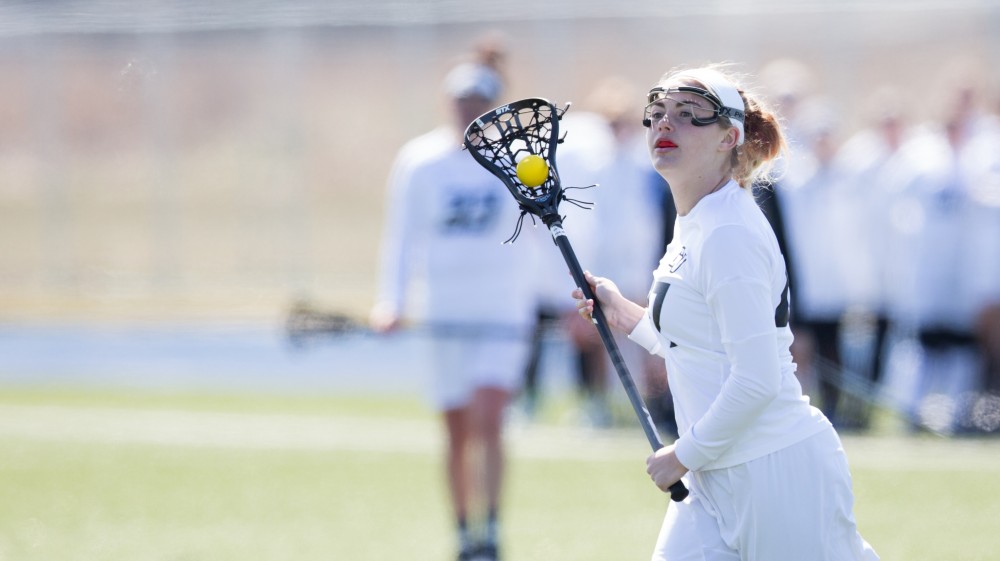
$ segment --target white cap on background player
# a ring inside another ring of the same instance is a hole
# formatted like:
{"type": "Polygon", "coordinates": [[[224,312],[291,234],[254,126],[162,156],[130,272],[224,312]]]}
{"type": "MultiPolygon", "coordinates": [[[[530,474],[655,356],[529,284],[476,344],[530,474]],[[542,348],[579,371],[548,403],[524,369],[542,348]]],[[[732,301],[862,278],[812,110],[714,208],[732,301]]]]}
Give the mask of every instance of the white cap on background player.
{"type": "Polygon", "coordinates": [[[475,95],[487,100],[494,100],[498,98],[502,90],[502,81],[496,71],[486,65],[474,63],[463,63],[452,69],[446,76],[444,82],[446,94],[457,99],[468,97],[475,95]]]}

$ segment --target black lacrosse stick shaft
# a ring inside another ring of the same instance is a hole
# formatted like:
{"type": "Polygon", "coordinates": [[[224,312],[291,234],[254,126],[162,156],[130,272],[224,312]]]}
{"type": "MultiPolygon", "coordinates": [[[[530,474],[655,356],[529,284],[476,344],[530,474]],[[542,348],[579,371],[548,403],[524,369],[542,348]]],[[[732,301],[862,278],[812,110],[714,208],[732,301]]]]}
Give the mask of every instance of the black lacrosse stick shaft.
{"type": "MultiPolygon", "coordinates": [[[[557,217],[546,216],[545,222],[553,236],[554,241],[561,252],[575,282],[586,298],[594,302],[592,318],[630,402],[651,447],[654,452],[665,447],[656,429],[649,412],[631,376],[597,299],[585,277],[584,272],[569,241],[562,228],[561,220],[557,217]]],[[[682,482],[678,481],[669,487],[671,499],[676,502],[683,501],[688,495],[688,490],[682,482]]]]}

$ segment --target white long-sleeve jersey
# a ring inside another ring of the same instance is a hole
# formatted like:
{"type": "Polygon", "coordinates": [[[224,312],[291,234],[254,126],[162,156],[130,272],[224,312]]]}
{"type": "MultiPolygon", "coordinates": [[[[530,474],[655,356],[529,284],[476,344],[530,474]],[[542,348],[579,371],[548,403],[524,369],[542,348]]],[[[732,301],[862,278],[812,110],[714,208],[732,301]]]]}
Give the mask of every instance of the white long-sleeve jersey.
{"type": "MultiPolygon", "coordinates": [[[[400,151],[390,177],[388,189],[389,210],[383,236],[378,306],[397,315],[412,313],[428,321],[524,326],[534,321],[535,307],[534,298],[539,236],[523,235],[513,244],[503,244],[514,231],[520,212],[516,203],[501,181],[478,164],[460,145],[460,140],[451,129],[440,128],[409,141],[400,151]]],[[[529,217],[525,228],[532,227],[529,217]]]]}
{"type": "Polygon", "coordinates": [[[629,336],[652,353],[665,357],[680,435],[675,450],[679,461],[692,471],[730,467],[787,447],[830,426],[826,418],[803,396],[789,349],[793,337],[788,325],[787,277],[783,260],[772,229],[749,193],[732,182],[704,198],[685,216],[678,216],[673,239],[655,272],[646,314],[629,336]]]}

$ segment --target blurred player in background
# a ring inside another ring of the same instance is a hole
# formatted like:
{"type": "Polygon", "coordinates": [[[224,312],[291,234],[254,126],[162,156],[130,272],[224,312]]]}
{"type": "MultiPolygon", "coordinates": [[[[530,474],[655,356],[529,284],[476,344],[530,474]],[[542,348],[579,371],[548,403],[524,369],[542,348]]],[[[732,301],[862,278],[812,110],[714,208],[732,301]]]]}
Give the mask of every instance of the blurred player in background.
{"type": "Polygon", "coordinates": [[[950,65],[941,75],[939,96],[928,96],[936,121],[920,129],[902,149],[906,167],[894,188],[898,194],[891,214],[892,226],[899,245],[891,302],[895,321],[915,331],[919,349],[909,406],[914,426],[948,434],[967,430],[981,383],[982,355],[975,333],[977,318],[984,308],[997,300],[997,288],[989,284],[997,253],[995,215],[990,213],[982,195],[991,191],[998,175],[1000,136],[997,118],[984,110],[982,102],[984,71],[960,64],[950,65]]]}
{"type": "MultiPolygon", "coordinates": [[[[777,117],[718,68],[708,67],[667,74],[649,93],[647,144],[654,168],[669,182],[678,213],[675,236],[655,273],[647,309],[624,297],[611,280],[586,274],[611,326],[666,360],[681,434],[676,442],[657,451],[647,459],[647,472],[662,491],[685,476],[691,493],[685,501],[669,506],[653,557],[654,561],[697,559],[705,561],[820,561],[877,560],[877,555],[858,533],[852,512],[854,500],[847,461],[840,439],[829,421],[803,396],[789,349],[793,337],[788,325],[789,302],[785,265],[772,230],[749,191],[765,165],[783,151],[784,141],[777,117]]],[[[578,288],[573,294],[581,314],[590,318],[594,307],[578,288]]]]}
{"type": "MultiPolygon", "coordinates": [[[[894,256],[897,252],[890,220],[900,174],[905,173],[905,160],[900,149],[908,141],[912,127],[905,117],[908,104],[904,91],[891,85],[876,87],[863,104],[862,113],[866,124],[847,139],[838,150],[834,164],[843,176],[845,192],[842,196],[856,220],[854,227],[844,233],[852,248],[848,289],[849,313],[844,326],[844,337],[849,340],[857,338],[862,348],[854,368],[871,383],[869,387],[880,393],[884,378],[890,327],[887,301],[893,290],[891,279],[895,276],[891,269],[897,262],[894,256]]],[[[871,403],[879,396],[870,394],[868,403],[858,403],[862,407],[854,413],[854,419],[859,429],[868,428],[871,418],[871,403]]]]}
{"type": "Polygon", "coordinates": [[[838,148],[839,117],[831,102],[819,96],[800,101],[796,114],[799,149],[791,155],[774,187],[784,221],[787,249],[792,307],[791,324],[797,347],[796,364],[806,372],[806,378],[815,383],[823,414],[840,429],[854,422],[840,417],[841,396],[841,320],[848,308],[853,252],[862,246],[853,239],[858,220],[850,211],[843,175],[834,163],[838,148]]]}
{"type": "Polygon", "coordinates": [[[465,126],[497,104],[504,84],[498,67],[504,52],[486,45],[470,60],[454,66],[443,81],[452,121],[407,143],[398,154],[390,178],[378,301],[370,316],[373,327],[380,331],[396,330],[415,303],[422,303],[423,311],[416,314],[430,327],[445,325],[456,328],[433,338],[433,405],[442,412],[447,434],[446,465],[448,488],[457,526],[458,559],[497,560],[500,534],[498,520],[504,467],[503,414],[510,398],[520,385],[528,352],[527,333],[534,319],[533,276],[537,254],[531,236],[524,236],[515,244],[502,244],[514,230],[520,212],[501,183],[461,149],[465,126]]]}
{"type": "MultiPolygon", "coordinates": [[[[816,94],[816,77],[808,64],[793,58],[780,58],[768,62],[759,70],[759,79],[783,125],[783,132],[787,150],[773,162],[771,173],[761,178],[753,190],[758,205],[771,225],[786,263],[787,273],[792,293],[798,284],[796,273],[798,268],[793,262],[788,221],[783,213],[782,190],[775,188],[785,174],[789,160],[805,149],[800,125],[799,112],[804,101],[816,94]]],[[[807,395],[817,396],[819,382],[811,367],[812,349],[807,337],[793,340],[791,352],[798,366],[796,373],[807,395]]],[[[793,323],[798,310],[792,309],[793,323]]]]}
{"type": "MultiPolygon", "coordinates": [[[[594,122],[586,135],[592,147],[587,157],[592,170],[588,180],[600,186],[586,192],[587,199],[595,204],[593,209],[581,215],[581,232],[579,245],[587,255],[586,265],[590,270],[615,278],[621,293],[637,304],[645,301],[650,279],[650,272],[665,249],[663,230],[668,217],[664,216],[664,199],[669,197],[666,184],[651,168],[645,147],[644,130],[636,116],[640,111],[641,91],[624,78],[612,76],[601,80],[585,100],[585,113],[574,116],[577,121],[566,123],[569,132],[578,120],[589,118],[594,122]]],[[[611,417],[612,364],[596,330],[576,313],[568,319],[569,334],[581,352],[581,375],[593,412],[608,411],[604,416],[611,417]]],[[[635,374],[657,424],[676,437],[671,408],[660,406],[669,399],[663,364],[634,345],[624,345],[625,337],[621,334],[619,347],[630,371],[635,374]]]]}
{"type": "MultiPolygon", "coordinates": [[[[541,389],[544,384],[541,359],[544,352],[544,330],[553,326],[567,336],[572,360],[571,372],[583,403],[581,422],[603,427],[609,420],[603,406],[604,392],[598,391],[595,400],[596,381],[602,389],[604,384],[595,371],[595,366],[606,352],[598,339],[598,349],[571,336],[571,327],[576,311],[571,302],[566,299],[566,293],[573,288],[573,282],[557,246],[552,242],[550,233],[545,228],[522,233],[539,238],[543,257],[540,261],[537,277],[537,315],[539,323],[532,351],[532,358],[525,373],[524,401],[529,416],[536,413],[542,399],[541,389]]],[[[585,111],[567,113],[560,123],[560,129],[566,140],[558,147],[559,174],[562,184],[568,187],[580,187],[592,185],[597,182],[597,175],[612,146],[607,125],[598,114],[585,111]]],[[[593,258],[589,244],[581,240],[589,234],[590,215],[595,211],[565,203],[559,210],[564,217],[563,226],[568,235],[577,242],[574,249],[581,263],[589,263],[593,258]]],[[[591,202],[596,188],[577,192],[580,200],[591,202]]]]}
{"type": "MultiPolygon", "coordinates": [[[[585,98],[580,111],[568,114],[560,124],[566,139],[559,149],[560,175],[564,186],[598,185],[573,196],[594,204],[590,210],[564,204],[564,228],[576,241],[575,250],[580,261],[589,268],[621,279],[618,286],[635,302],[644,301],[650,278],[649,273],[664,250],[664,200],[669,198],[666,185],[650,166],[640,125],[635,116],[640,111],[638,89],[625,79],[613,76],[602,79],[585,98]]],[[[549,317],[560,317],[575,353],[575,370],[581,401],[581,420],[591,426],[606,427],[615,422],[610,358],[596,330],[579,316],[564,295],[574,287],[556,247],[548,242],[552,256],[545,261],[548,272],[539,276],[542,284],[540,309],[545,310],[549,317]]],[[[638,376],[656,422],[670,433],[675,433],[672,411],[659,405],[669,401],[663,364],[633,345],[620,346],[627,368],[638,376]]],[[[527,373],[528,386],[538,386],[536,364],[527,373]]]]}
{"type": "Polygon", "coordinates": [[[982,105],[991,111],[979,113],[981,129],[965,150],[968,172],[973,185],[970,194],[973,205],[971,221],[979,235],[977,246],[980,258],[976,260],[972,288],[976,311],[974,329],[983,357],[982,373],[978,386],[980,394],[971,406],[969,425],[973,431],[995,433],[1000,430],[1000,258],[990,258],[1000,255],[1000,105],[1000,92],[996,88],[1000,85],[994,82],[992,91],[985,87],[981,93],[982,105]]]}

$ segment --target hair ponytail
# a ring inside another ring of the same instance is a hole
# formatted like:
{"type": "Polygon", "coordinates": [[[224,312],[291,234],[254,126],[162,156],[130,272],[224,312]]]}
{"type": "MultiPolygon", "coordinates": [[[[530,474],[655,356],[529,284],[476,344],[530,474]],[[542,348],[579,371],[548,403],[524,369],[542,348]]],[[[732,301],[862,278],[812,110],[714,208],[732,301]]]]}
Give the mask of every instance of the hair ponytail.
{"type": "Polygon", "coordinates": [[[786,151],[786,142],[777,115],[756,98],[741,90],[740,93],[745,102],[744,143],[734,149],[732,177],[744,188],[749,188],[759,181],[770,183],[773,178],[769,175],[774,161],[786,151]]]}

